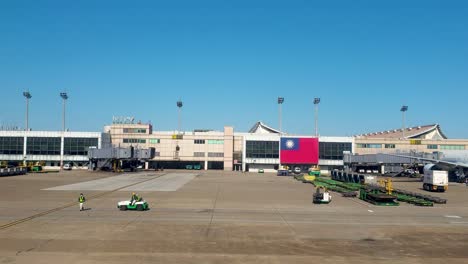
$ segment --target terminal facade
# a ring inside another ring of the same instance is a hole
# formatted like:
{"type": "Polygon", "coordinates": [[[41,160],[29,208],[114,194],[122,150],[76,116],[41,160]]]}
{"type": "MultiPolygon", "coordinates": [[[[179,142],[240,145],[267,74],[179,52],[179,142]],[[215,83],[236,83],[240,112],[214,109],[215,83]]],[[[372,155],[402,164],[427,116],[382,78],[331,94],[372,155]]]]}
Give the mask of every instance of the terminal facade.
{"type": "Polygon", "coordinates": [[[59,167],[63,164],[67,163],[79,167],[87,166],[88,160],[88,147],[94,147],[99,148],[110,144],[110,135],[106,133],[96,132],[42,131],[0,131],[0,161],[7,161],[16,165],[32,162],[45,162],[44,166],[59,167]]]}
{"type": "MultiPolygon", "coordinates": [[[[143,148],[155,148],[155,157],[144,164],[147,169],[185,169],[188,164],[204,170],[210,169],[258,172],[256,171],[274,172],[282,165],[296,166],[305,171],[316,164],[280,164],[280,142],[283,137],[311,138],[311,135],[289,135],[272,128],[261,122],[256,122],[248,132],[235,132],[233,127],[227,126],[221,131],[202,130],[186,131],[154,131],[152,124],[134,123],[133,120],[124,122],[116,122],[104,127],[104,132],[0,131],[0,160],[16,163],[44,161],[47,166],[58,167],[66,162],[78,167],[84,167],[88,165],[87,147],[101,148],[106,146],[143,148]]],[[[439,151],[459,151],[468,150],[468,139],[448,139],[442,132],[439,125],[424,126],[370,133],[351,137],[333,137],[319,136],[318,141],[318,164],[323,171],[343,168],[343,153],[364,154],[410,152],[420,152],[431,153],[439,151]]]]}

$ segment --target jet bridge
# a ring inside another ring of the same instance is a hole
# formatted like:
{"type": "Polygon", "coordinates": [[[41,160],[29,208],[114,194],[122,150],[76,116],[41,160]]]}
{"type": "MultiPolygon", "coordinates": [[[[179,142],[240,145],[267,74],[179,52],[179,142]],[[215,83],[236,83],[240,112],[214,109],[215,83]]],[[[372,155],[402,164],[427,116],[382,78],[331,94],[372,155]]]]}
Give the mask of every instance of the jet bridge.
{"type": "Polygon", "coordinates": [[[138,168],[140,164],[146,161],[155,157],[155,148],[142,149],[131,146],[126,148],[118,147],[111,147],[99,149],[91,147],[89,148],[88,155],[90,162],[89,170],[110,170],[117,171],[130,170],[132,171],[138,168]]]}

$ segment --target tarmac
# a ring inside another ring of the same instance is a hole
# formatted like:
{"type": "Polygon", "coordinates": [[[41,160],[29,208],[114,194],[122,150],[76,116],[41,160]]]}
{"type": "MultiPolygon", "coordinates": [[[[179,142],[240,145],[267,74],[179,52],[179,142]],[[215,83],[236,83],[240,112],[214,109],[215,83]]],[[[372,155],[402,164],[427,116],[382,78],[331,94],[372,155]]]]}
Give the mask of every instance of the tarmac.
{"type": "MultiPolygon", "coordinates": [[[[327,205],[312,204],[313,185],[299,182],[290,177],[280,177],[267,173],[263,174],[216,171],[184,171],[144,172],[119,174],[82,171],[65,171],[58,173],[0,177],[0,263],[232,263],[441,263],[468,263],[468,188],[461,184],[450,184],[447,193],[430,193],[448,199],[448,204],[431,207],[419,207],[403,203],[397,207],[378,207],[354,198],[346,198],[332,192],[333,201],[327,205]],[[134,190],[150,204],[149,211],[118,211],[116,202],[129,199],[134,190]],[[86,196],[85,211],[79,211],[77,200],[81,191],[86,196]]],[[[422,183],[414,181],[394,182],[394,187],[421,193],[422,183]]]]}

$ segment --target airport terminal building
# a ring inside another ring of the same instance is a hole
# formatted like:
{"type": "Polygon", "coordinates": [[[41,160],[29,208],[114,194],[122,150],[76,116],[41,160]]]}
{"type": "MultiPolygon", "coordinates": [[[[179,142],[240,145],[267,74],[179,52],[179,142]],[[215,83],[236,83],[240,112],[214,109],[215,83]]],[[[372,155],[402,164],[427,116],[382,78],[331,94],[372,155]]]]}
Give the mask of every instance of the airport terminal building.
{"type": "MultiPolygon", "coordinates": [[[[291,135],[283,134],[261,122],[257,122],[248,132],[234,132],[233,127],[225,126],[223,131],[197,130],[188,132],[170,131],[153,131],[152,124],[125,122],[123,123],[114,123],[104,128],[105,132],[109,134],[114,147],[156,148],[155,157],[146,164],[146,168],[163,168],[182,169],[189,165],[198,165],[203,169],[215,169],[256,172],[260,170],[267,172],[274,172],[280,167],[280,141],[282,137],[311,138],[310,136],[291,135]]],[[[354,139],[350,137],[319,137],[320,147],[316,156],[320,156],[319,164],[323,170],[327,170],[343,166],[343,151],[353,152],[354,139]]],[[[305,171],[311,166],[316,164],[311,163],[307,164],[287,164],[297,166],[305,171]]]]}
{"type": "Polygon", "coordinates": [[[298,167],[303,171],[318,164],[323,172],[343,168],[344,152],[356,155],[407,152],[427,152],[468,150],[468,140],[448,139],[442,132],[439,125],[431,125],[384,131],[348,137],[330,137],[322,136],[315,138],[308,135],[292,135],[283,133],[260,122],[255,123],[248,132],[235,132],[233,127],[227,126],[221,131],[205,130],[183,131],[154,131],[152,124],[134,123],[133,120],[123,122],[114,120],[112,124],[104,127],[104,132],[4,131],[0,131],[0,160],[15,163],[45,161],[46,166],[59,167],[61,163],[70,163],[78,167],[86,167],[89,160],[88,155],[88,147],[131,147],[144,149],[155,148],[154,158],[145,162],[146,169],[185,169],[188,165],[207,170],[228,170],[257,172],[261,170],[267,172],[275,172],[282,165],[298,167]],[[313,155],[318,157],[316,161],[297,164],[281,164],[282,139],[292,139],[318,140],[318,147],[313,155]]]}
{"type": "Polygon", "coordinates": [[[71,164],[78,167],[87,166],[88,160],[88,147],[95,147],[99,148],[110,143],[110,135],[106,133],[96,132],[73,132],[67,131],[63,132],[51,131],[14,131],[8,130],[6,131],[0,131],[0,161],[7,161],[18,165],[27,162],[45,162],[45,166],[60,167],[61,162],[71,164]]]}

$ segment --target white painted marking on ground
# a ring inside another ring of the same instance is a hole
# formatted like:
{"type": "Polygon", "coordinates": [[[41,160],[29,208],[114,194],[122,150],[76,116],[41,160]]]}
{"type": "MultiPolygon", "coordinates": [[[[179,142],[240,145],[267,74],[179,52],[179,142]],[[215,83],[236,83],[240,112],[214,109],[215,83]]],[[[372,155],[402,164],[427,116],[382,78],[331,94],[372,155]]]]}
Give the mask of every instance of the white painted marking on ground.
{"type": "Polygon", "coordinates": [[[375,211],[371,210],[368,210],[368,212],[373,213],[375,211]]]}
{"type": "Polygon", "coordinates": [[[188,182],[194,178],[197,174],[189,173],[169,173],[165,175],[160,175],[152,173],[136,173],[134,174],[130,173],[111,177],[78,183],[66,185],[45,189],[43,190],[73,191],[112,191],[129,185],[133,185],[120,191],[176,191],[188,182]],[[144,181],[146,181],[139,184],[137,183],[144,181]]]}
{"type": "Polygon", "coordinates": [[[195,178],[197,174],[187,173],[169,173],[153,180],[152,180],[123,189],[120,191],[176,191],[194,178],[195,178]]]}
{"type": "Polygon", "coordinates": [[[462,217],[454,215],[445,215],[444,217],[448,218],[452,218],[461,219],[462,217]]]}

